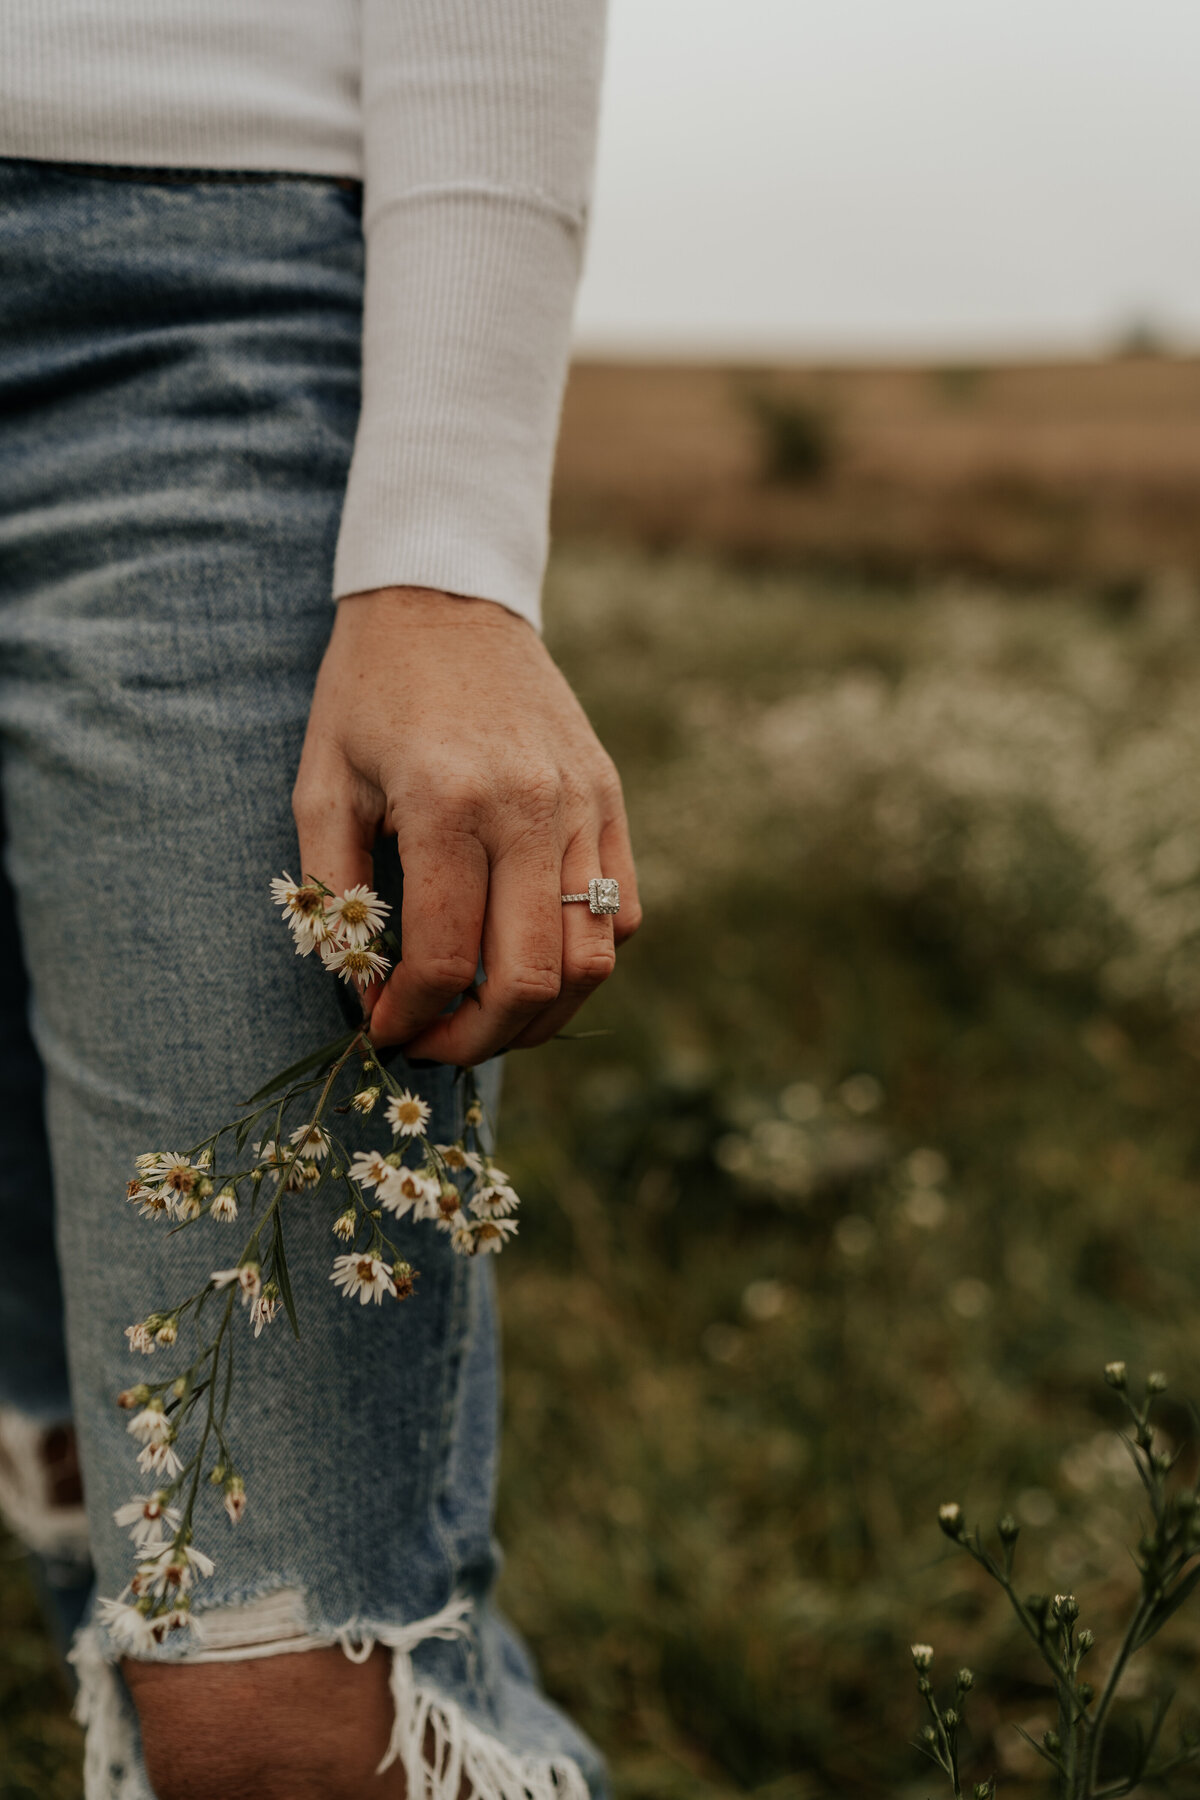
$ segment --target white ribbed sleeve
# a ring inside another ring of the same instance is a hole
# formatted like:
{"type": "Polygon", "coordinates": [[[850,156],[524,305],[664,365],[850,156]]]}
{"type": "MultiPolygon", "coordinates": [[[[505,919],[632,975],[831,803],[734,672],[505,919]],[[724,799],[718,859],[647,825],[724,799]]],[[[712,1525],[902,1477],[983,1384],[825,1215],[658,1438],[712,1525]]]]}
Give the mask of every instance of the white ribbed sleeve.
{"type": "Polygon", "coordinates": [[[547,539],[549,483],[592,173],[605,22],[605,0],[203,0],[4,0],[0,8],[0,155],[156,167],[362,175],[367,253],[362,409],[336,557],[335,595],[390,585],[421,585],[498,601],[537,622],[547,539]]]}
{"type": "Polygon", "coordinates": [[[367,256],[363,406],[337,551],[336,595],[403,582],[496,600],[536,622],[547,546],[549,484],[592,173],[604,30],[604,0],[362,0],[362,106],[367,256]]]}

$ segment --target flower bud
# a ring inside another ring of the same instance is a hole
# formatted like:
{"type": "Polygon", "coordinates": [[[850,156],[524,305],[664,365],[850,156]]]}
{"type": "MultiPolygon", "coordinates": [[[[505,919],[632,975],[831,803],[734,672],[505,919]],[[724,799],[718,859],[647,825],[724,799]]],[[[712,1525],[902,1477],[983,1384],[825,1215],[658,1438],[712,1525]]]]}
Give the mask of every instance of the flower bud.
{"type": "Polygon", "coordinates": [[[150,1397],[151,1389],[145,1384],[138,1384],[133,1387],[122,1391],[117,1398],[117,1405],[123,1409],[129,1410],[138,1409],[144,1406],[150,1397]]]}
{"type": "Polygon", "coordinates": [[[966,1692],[973,1688],[975,1679],[972,1669],[963,1666],[958,1672],[956,1679],[956,1686],[960,1692],[966,1692]]]}
{"type": "Polygon", "coordinates": [[[1153,1371],[1148,1375],[1146,1383],[1147,1392],[1154,1394],[1160,1393],[1166,1389],[1168,1382],[1166,1374],[1161,1371],[1153,1371]]]}
{"type": "Polygon", "coordinates": [[[1125,1362],[1120,1360],[1107,1363],[1104,1369],[1105,1381],[1116,1390],[1124,1390],[1127,1385],[1127,1371],[1125,1362]]]}
{"type": "Polygon", "coordinates": [[[959,1713],[953,1708],[947,1708],[943,1714],[943,1722],[947,1730],[952,1730],[957,1727],[959,1720],[959,1713]]]}
{"type": "Polygon", "coordinates": [[[965,1533],[965,1526],[961,1506],[957,1503],[951,1502],[940,1505],[938,1513],[938,1521],[941,1528],[949,1537],[957,1541],[961,1540],[965,1533]]]}
{"type": "Polygon", "coordinates": [[[937,1743],[937,1733],[935,1729],[932,1725],[928,1725],[923,1728],[922,1735],[923,1739],[928,1743],[933,1744],[937,1743]]]}
{"type": "Polygon", "coordinates": [[[188,1391],[188,1380],[186,1376],[181,1376],[176,1379],[172,1385],[171,1391],[174,1398],[179,1399],[183,1399],[188,1391]]]}
{"type": "Polygon", "coordinates": [[[1014,1543],[1019,1535],[1020,1528],[1018,1523],[1011,1513],[1006,1513],[998,1520],[997,1527],[998,1533],[1003,1543],[1008,1544],[1014,1543]]]}
{"type": "Polygon", "coordinates": [[[919,1675],[917,1683],[917,1689],[919,1694],[924,1697],[929,1695],[933,1690],[933,1684],[926,1675],[919,1675]]]}
{"type": "Polygon", "coordinates": [[[480,1101],[474,1100],[465,1112],[465,1122],[468,1127],[477,1128],[483,1123],[483,1109],[480,1101]]]}
{"type": "Polygon", "coordinates": [[[921,1671],[927,1670],[931,1665],[934,1653],[931,1645],[923,1643],[916,1643],[910,1646],[910,1652],[914,1666],[921,1671]]]}
{"type": "Polygon", "coordinates": [[[1052,1730],[1048,1730],[1043,1733],[1043,1743],[1046,1749],[1056,1755],[1061,1749],[1061,1740],[1057,1733],[1052,1730]]]}
{"type": "Polygon", "coordinates": [[[992,1800],[993,1793],[993,1789],[990,1783],[986,1782],[983,1782],[974,1784],[973,1793],[973,1800],[992,1800]]]}
{"type": "Polygon", "coordinates": [[[1086,1654],[1095,1645],[1095,1634],[1090,1628],[1084,1628],[1078,1634],[1076,1641],[1078,1647],[1082,1653],[1086,1654]]]}
{"type": "Polygon", "coordinates": [[[1071,1594],[1058,1594],[1054,1596],[1053,1607],[1055,1618],[1061,1622],[1069,1624],[1078,1618],[1080,1609],[1075,1597],[1071,1594]]]}
{"type": "Polygon", "coordinates": [[[196,1159],[195,1164],[196,1168],[206,1171],[211,1169],[213,1162],[213,1155],[211,1146],[207,1146],[196,1159]]]}

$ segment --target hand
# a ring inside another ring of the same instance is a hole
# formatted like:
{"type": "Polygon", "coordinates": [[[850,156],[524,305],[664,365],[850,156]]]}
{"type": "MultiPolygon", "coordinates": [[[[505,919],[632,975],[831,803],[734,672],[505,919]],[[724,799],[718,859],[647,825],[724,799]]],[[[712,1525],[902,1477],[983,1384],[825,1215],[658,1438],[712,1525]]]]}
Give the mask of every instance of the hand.
{"type": "Polygon", "coordinates": [[[372,879],[371,849],[380,831],[396,836],[403,870],[402,959],[372,996],[371,1036],[378,1045],[404,1044],[408,1054],[468,1066],[507,1048],[534,1046],[556,1034],[615,966],[615,946],[636,931],[641,914],[619,778],[568,685],[530,625],[497,603],[398,587],[342,598],[317,682],[293,800],[304,875],[316,875],[337,892],[372,879]],[[621,882],[621,912],[608,918],[559,900],[601,873],[621,882]],[[473,986],[481,953],[487,979],[448,1017],[447,1004],[473,986]]]}

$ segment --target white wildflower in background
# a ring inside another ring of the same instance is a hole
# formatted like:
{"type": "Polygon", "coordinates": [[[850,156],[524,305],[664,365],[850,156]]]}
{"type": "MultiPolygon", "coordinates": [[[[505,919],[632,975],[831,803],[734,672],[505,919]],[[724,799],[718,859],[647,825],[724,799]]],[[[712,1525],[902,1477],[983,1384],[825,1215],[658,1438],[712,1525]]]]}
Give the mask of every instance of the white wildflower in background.
{"type": "Polygon", "coordinates": [[[236,1192],[232,1187],[227,1187],[220,1192],[213,1201],[210,1210],[210,1216],[216,1221],[226,1223],[234,1222],[238,1215],[238,1202],[236,1192]]]}
{"type": "Polygon", "coordinates": [[[125,1328],[125,1334],[128,1340],[131,1352],[140,1352],[147,1355],[153,1352],[155,1346],[153,1334],[145,1323],[138,1323],[125,1328]]]}
{"type": "Polygon", "coordinates": [[[374,1255],[350,1255],[335,1257],[331,1278],[350,1300],[357,1294],[362,1305],[374,1300],[379,1305],[385,1292],[395,1298],[396,1290],[388,1266],[374,1255]]]}
{"type": "Polygon", "coordinates": [[[226,1512],[232,1523],[237,1524],[245,1511],[246,1503],[246,1495],[244,1483],[240,1476],[234,1475],[225,1482],[223,1504],[226,1512]]]}
{"type": "Polygon", "coordinates": [[[232,1268],[212,1271],[210,1280],[215,1290],[224,1289],[236,1283],[242,1293],[243,1304],[247,1304],[259,1295],[261,1288],[261,1268],[256,1262],[247,1262],[232,1268]]]}
{"type": "Polygon", "coordinates": [[[431,1109],[428,1103],[407,1089],[390,1099],[385,1110],[385,1115],[395,1136],[418,1136],[423,1134],[431,1118],[431,1109]]]}
{"type": "Polygon", "coordinates": [[[345,1242],[351,1242],[357,1233],[358,1225],[357,1212],[351,1207],[337,1217],[332,1226],[333,1233],[345,1242]]]}
{"type": "Polygon", "coordinates": [[[143,1443],[169,1442],[173,1429],[160,1400],[153,1399],[126,1425],[127,1432],[143,1443]]]}
{"type": "Polygon", "coordinates": [[[352,1097],[350,1102],[351,1106],[361,1113],[370,1114],[374,1109],[379,1099],[382,1089],[378,1086],[370,1086],[356,1092],[352,1097]]]}

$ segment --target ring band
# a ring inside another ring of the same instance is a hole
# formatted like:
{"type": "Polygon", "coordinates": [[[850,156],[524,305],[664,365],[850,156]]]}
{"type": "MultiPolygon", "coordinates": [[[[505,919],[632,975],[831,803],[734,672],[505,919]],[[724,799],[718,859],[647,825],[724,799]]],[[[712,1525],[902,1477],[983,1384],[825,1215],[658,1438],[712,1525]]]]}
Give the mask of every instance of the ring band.
{"type": "Polygon", "coordinates": [[[587,892],[571,894],[564,893],[560,895],[562,904],[587,903],[592,914],[598,916],[616,914],[620,909],[619,882],[614,878],[595,877],[590,880],[587,892]]]}

